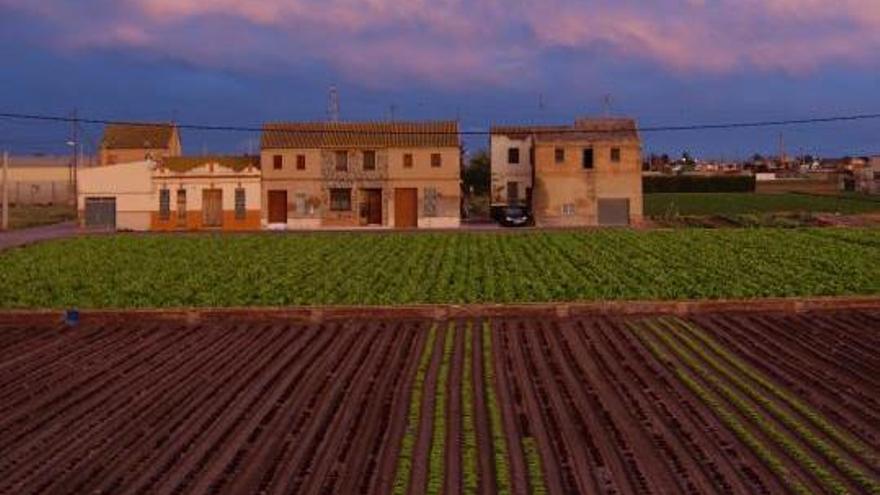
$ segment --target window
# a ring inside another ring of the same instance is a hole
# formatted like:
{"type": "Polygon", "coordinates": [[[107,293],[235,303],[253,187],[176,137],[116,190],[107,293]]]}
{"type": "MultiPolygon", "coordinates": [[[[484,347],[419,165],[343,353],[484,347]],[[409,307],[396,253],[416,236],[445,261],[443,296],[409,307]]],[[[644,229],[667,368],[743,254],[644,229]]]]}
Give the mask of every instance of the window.
{"type": "Polygon", "coordinates": [[[565,216],[573,216],[575,213],[575,205],[573,204],[564,204],[562,207],[562,215],[565,216]]]}
{"type": "Polygon", "coordinates": [[[273,158],[273,168],[276,170],[281,170],[283,165],[283,156],[281,155],[274,155],[273,158]]]}
{"type": "Polygon", "coordinates": [[[565,159],[565,149],[560,147],[556,147],[558,148],[555,148],[555,162],[558,164],[564,163],[565,159]]]}
{"type": "Polygon", "coordinates": [[[238,220],[244,220],[246,216],[246,196],[244,188],[239,187],[235,189],[234,203],[235,209],[235,218],[238,220]]]}
{"type": "Polygon", "coordinates": [[[520,164],[520,152],[519,148],[508,148],[508,164],[520,164]]]}
{"type": "Polygon", "coordinates": [[[330,189],[330,211],[351,211],[351,189],[330,189]]]}
{"type": "Polygon", "coordinates": [[[610,151],[610,158],[611,162],[615,163],[619,163],[621,160],[621,149],[618,147],[613,147],[610,151]]]}
{"type": "Polygon", "coordinates": [[[407,153],[403,155],[403,167],[406,168],[412,168],[413,166],[413,154],[409,153],[407,153]]]}
{"type": "Polygon", "coordinates": [[[305,170],[306,166],[306,159],[305,155],[301,154],[300,153],[297,157],[296,166],[297,170],[305,170]]]}
{"type": "Polygon", "coordinates": [[[439,168],[442,164],[442,160],[441,155],[440,153],[432,153],[431,156],[431,166],[435,168],[439,168]]]}
{"type": "Polygon", "coordinates": [[[424,188],[423,201],[423,215],[426,217],[437,217],[437,206],[439,194],[436,188],[429,188],[424,188]]]}
{"type": "Polygon", "coordinates": [[[584,148],[583,150],[582,165],[584,169],[594,169],[594,154],[592,148],[584,148]]]}
{"type": "Polygon", "coordinates": [[[335,167],[336,171],[341,171],[343,172],[348,171],[348,155],[346,151],[335,151],[335,167]]]}
{"type": "Polygon", "coordinates": [[[177,190],[177,210],[179,219],[186,219],[186,190],[182,188],[177,190]]]}
{"type": "Polygon", "coordinates": [[[159,192],[159,218],[162,220],[170,220],[170,191],[166,188],[162,188],[159,192]]]}
{"type": "Polygon", "coordinates": [[[376,166],[376,151],[363,151],[363,171],[370,171],[375,170],[376,166]]]}

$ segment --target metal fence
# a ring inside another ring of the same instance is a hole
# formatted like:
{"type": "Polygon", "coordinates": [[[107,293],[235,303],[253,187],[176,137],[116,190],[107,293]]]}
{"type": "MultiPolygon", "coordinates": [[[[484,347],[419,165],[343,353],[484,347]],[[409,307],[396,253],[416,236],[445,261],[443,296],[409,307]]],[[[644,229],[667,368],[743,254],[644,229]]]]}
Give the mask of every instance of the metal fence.
{"type": "Polygon", "coordinates": [[[66,204],[73,204],[76,198],[74,192],[73,185],[66,181],[10,181],[9,186],[9,202],[13,205],[43,205],[66,204]]]}

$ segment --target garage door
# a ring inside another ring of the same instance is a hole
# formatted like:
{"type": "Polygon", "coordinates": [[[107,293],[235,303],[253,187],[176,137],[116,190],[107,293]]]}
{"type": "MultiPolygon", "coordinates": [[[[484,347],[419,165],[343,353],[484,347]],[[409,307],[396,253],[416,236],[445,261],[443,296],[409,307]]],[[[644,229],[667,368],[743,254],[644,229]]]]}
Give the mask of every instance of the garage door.
{"type": "Polygon", "coordinates": [[[116,199],[112,197],[87,197],[85,200],[85,225],[88,227],[93,227],[116,228],[116,199]]]}
{"type": "Polygon", "coordinates": [[[417,189],[413,188],[395,188],[395,202],[394,206],[395,212],[395,228],[412,228],[417,227],[418,216],[417,211],[417,189]]]}
{"type": "Polygon", "coordinates": [[[630,210],[628,199],[598,199],[598,209],[599,225],[608,226],[614,226],[629,225],[630,210]]]}

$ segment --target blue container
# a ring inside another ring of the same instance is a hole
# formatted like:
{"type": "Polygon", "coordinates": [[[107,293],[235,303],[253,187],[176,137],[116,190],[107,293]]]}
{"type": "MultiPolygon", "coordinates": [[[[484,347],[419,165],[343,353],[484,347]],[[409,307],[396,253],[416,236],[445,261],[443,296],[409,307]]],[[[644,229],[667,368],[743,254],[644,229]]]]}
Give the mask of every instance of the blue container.
{"type": "Polygon", "coordinates": [[[69,309],[65,311],[65,324],[68,326],[74,326],[78,325],[80,317],[80,312],[76,309],[69,309]]]}

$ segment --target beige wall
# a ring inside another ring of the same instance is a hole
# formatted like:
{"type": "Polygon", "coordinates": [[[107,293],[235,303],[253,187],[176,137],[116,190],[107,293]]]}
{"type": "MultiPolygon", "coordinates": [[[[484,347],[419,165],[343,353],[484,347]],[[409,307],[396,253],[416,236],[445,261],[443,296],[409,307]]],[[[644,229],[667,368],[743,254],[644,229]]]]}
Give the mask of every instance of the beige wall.
{"type": "Polygon", "coordinates": [[[557,226],[586,226],[598,224],[597,199],[628,199],[630,203],[630,221],[634,224],[641,223],[643,208],[641,173],[641,157],[640,146],[633,142],[625,143],[603,142],[590,143],[566,142],[543,142],[536,145],[536,181],[534,203],[534,213],[538,225],[557,226]],[[594,149],[594,167],[590,171],[582,167],[582,152],[587,146],[594,149]],[[621,147],[621,159],[619,163],[611,163],[610,152],[612,147],[621,147]],[[555,163],[555,150],[558,146],[566,150],[564,163],[555,163]]]}
{"type": "Polygon", "coordinates": [[[460,215],[460,153],[458,148],[393,148],[389,149],[375,149],[377,156],[376,171],[362,171],[363,149],[348,149],[349,172],[335,172],[333,168],[335,149],[266,149],[261,152],[262,174],[263,224],[268,225],[268,190],[287,190],[287,228],[318,228],[322,226],[356,226],[360,225],[358,206],[363,188],[382,189],[382,201],[383,225],[392,227],[394,223],[394,189],[400,187],[413,187],[419,190],[419,226],[445,226],[458,223],[460,215]],[[329,188],[352,188],[352,210],[348,212],[337,212],[329,210],[329,188]],[[436,215],[423,222],[424,213],[424,190],[432,187],[438,191],[436,215]],[[296,170],[296,155],[304,155],[306,159],[305,170],[296,170]],[[431,167],[431,153],[441,153],[441,167],[431,167]],[[404,168],[404,156],[407,152],[413,155],[413,168],[404,168]],[[274,155],[282,155],[282,170],[275,170],[274,155]],[[454,203],[455,209],[448,206],[454,203]]]}
{"type": "Polygon", "coordinates": [[[151,182],[153,163],[146,161],[107,166],[78,169],[78,187],[77,208],[79,212],[83,212],[85,207],[85,199],[89,197],[115,197],[116,203],[117,229],[148,230],[150,222],[150,213],[158,207],[158,199],[151,182]]]}
{"type": "Polygon", "coordinates": [[[496,205],[506,205],[508,201],[508,193],[507,188],[509,182],[516,182],[518,186],[518,197],[522,200],[526,200],[526,189],[532,187],[532,167],[530,153],[532,146],[532,139],[528,138],[521,140],[513,139],[503,135],[491,135],[491,204],[496,205]],[[509,148],[518,148],[520,152],[519,164],[509,164],[508,159],[508,152],[509,148]]]}

